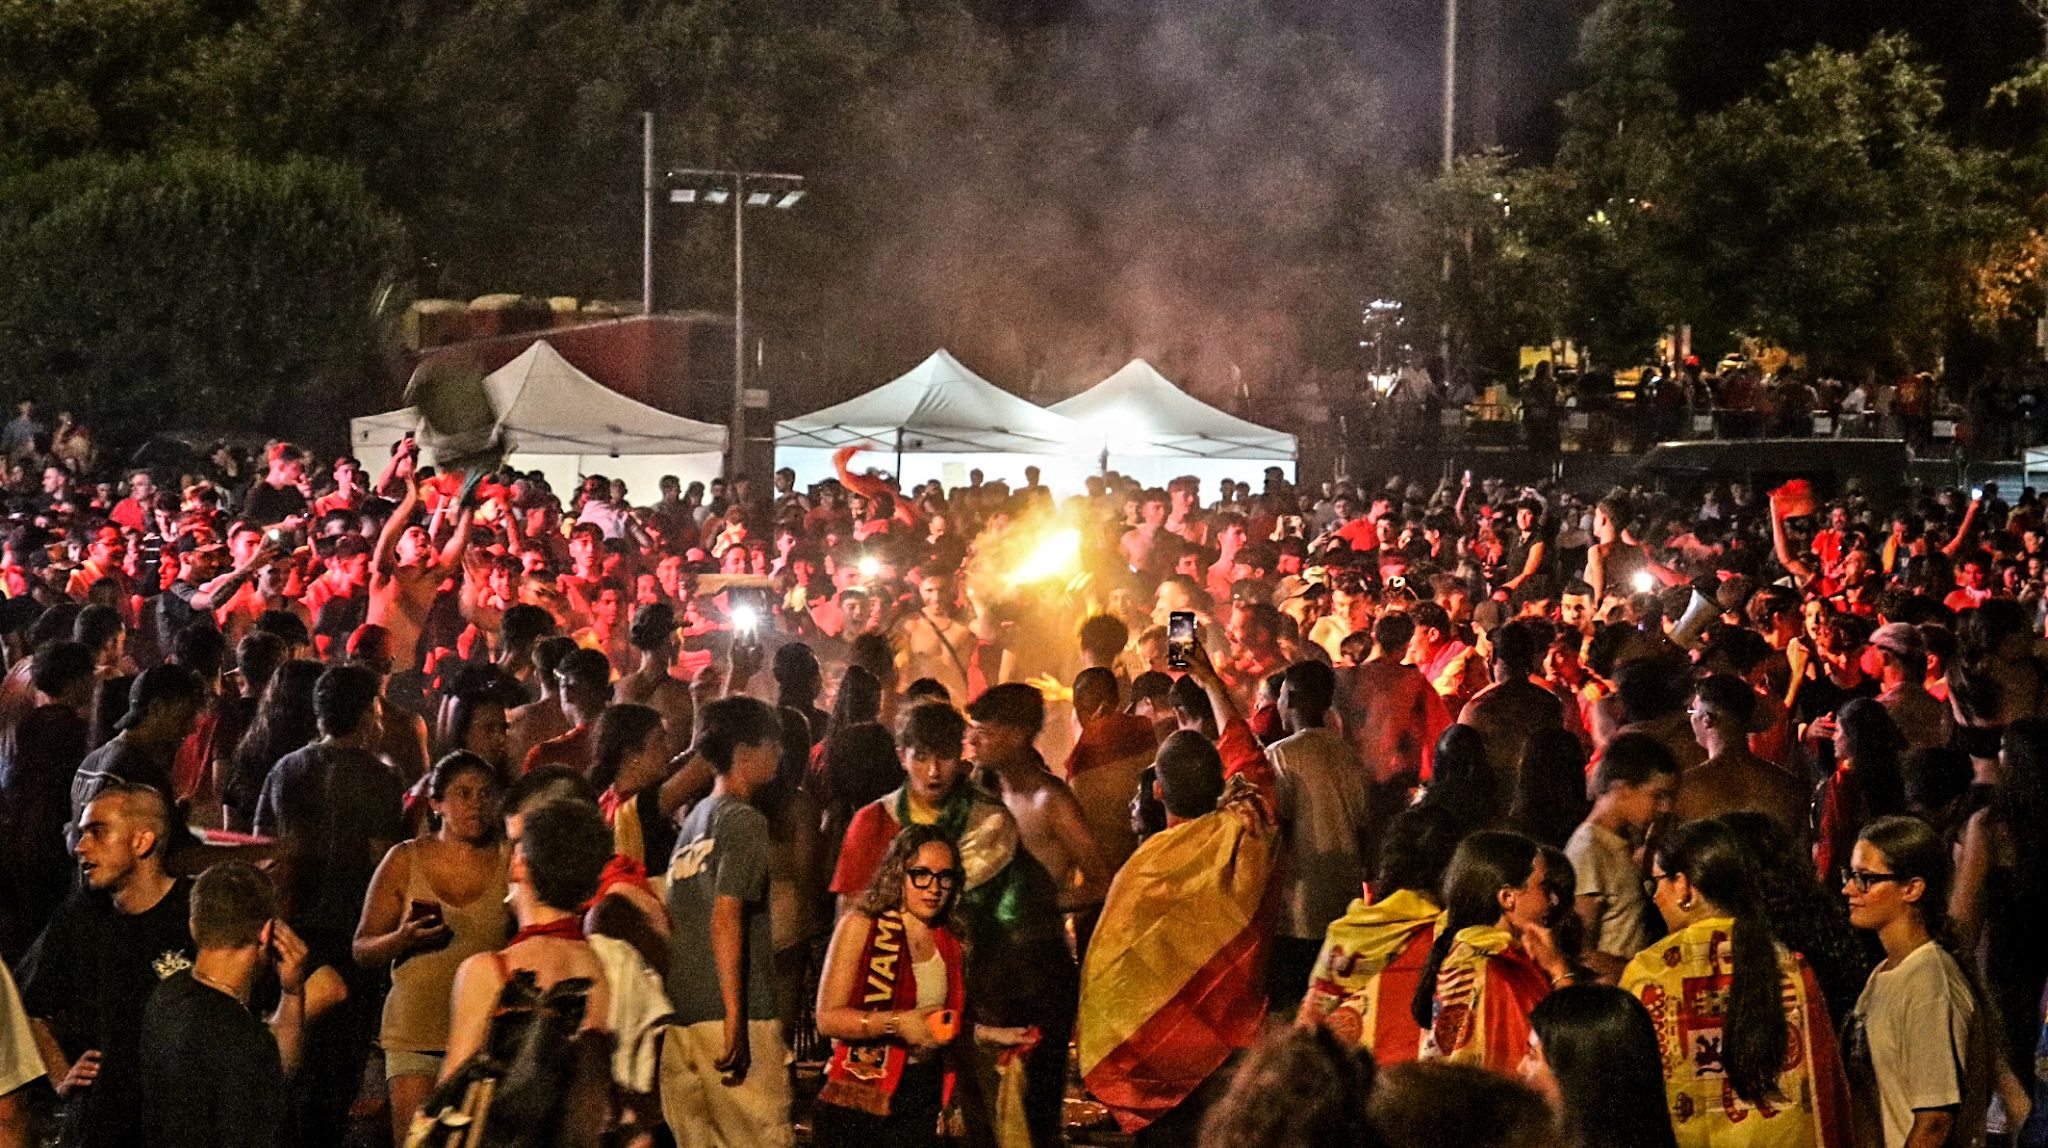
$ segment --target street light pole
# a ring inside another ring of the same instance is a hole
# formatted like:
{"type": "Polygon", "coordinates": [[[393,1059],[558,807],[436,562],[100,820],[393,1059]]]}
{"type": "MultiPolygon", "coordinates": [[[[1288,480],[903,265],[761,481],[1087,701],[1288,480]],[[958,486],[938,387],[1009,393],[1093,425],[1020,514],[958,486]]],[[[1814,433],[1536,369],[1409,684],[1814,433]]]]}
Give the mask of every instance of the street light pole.
{"type": "Polygon", "coordinates": [[[744,292],[745,288],[744,231],[746,197],[744,173],[733,173],[734,260],[734,349],[733,382],[727,474],[728,481],[736,480],[743,468],[746,441],[744,292]]]}
{"type": "MultiPolygon", "coordinates": [[[[1442,171],[1447,178],[1452,172],[1455,159],[1457,80],[1458,0],[1445,0],[1443,61],[1442,123],[1441,127],[1442,171]]],[[[1442,381],[1447,393],[1451,387],[1452,351],[1450,312],[1450,293],[1453,271],[1452,234],[1448,224],[1445,230],[1441,274],[1443,312],[1440,319],[1440,359],[1443,375],[1442,381]]]]}
{"type": "Polygon", "coordinates": [[[729,195],[733,209],[734,293],[733,304],[733,369],[726,477],[735,479],[744,468],[748,403],[745,314],[745,213],[748,207],[790,208],[805,196],[804,177],[791,174],[717,169],[683,168],[668,172],[670,202],[721,206],[729,195]]]}
{"type": "Polygon", "coordinates": [[[654,278],[653,263],[654,241],[654,220],[656,189],[654,162],[654,112],[642,112],[643,140],[643,243],[642,314],[652,316],[654,308],[654,278]]]}

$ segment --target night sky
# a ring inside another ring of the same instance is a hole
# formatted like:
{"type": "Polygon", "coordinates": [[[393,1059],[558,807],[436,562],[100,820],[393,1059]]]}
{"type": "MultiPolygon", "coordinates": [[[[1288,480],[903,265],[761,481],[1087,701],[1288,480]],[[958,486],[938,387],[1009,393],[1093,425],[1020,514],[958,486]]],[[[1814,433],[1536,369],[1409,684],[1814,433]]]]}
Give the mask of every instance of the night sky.
{"type": "MultiPolygon", "coordinates": [[[[1688,111],[1708,110],[1739,98],[1764,79],[1767,65],[1783,53],[1825,44],[1840,48],[1860,46],[1881,30],[1907,31],[1948,81],[1948,119],[1965,130],[1976,130],[1988,91],[2041,51],[2042,31],[2018,0],[1676,0],[1681,35],[1679,93],[1688,111]]],[[[1460,0],[1462,93],[1461,150],[1484,142],[1481,118],[1496,99],[1494,142],[1531,159],[1547,159],[1560,131],[1554,103],[1580,79],[1572,62],[1579,24],[1599,0],[1460,0]]],[[[1433,162],[1437,153],[1443,0],[1272,0],[1274,8],[1303,25],[1328,30],[1355,44],[1380,73],[1390,119],[1403,136],[1404,149],[1418,165],[1433,162]]],[[[1041,23],[1074,19],[1086,6],[1078,0],[1010,0],[1002,8],[1010,17],[1027,10],[1041,23]]]]}

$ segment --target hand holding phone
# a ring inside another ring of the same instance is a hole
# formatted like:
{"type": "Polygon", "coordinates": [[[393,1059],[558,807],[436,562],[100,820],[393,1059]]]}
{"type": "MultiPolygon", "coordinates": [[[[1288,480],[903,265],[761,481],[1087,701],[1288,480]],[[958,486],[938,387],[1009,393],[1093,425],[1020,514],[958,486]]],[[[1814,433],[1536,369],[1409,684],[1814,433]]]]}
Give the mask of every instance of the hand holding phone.
{"type": "Polygon", "coordinates": [[[450,934],[441,905],[435,901],[414,899],[409,902],[408,909],[400,930],[414,947],[429,947],[444,941],[450,934]]]}
{"type": "Polygon", "coordinates": [[[1191,611],[1172,611],[1169,616],[1167,647],[1167,662],[1170,667],[1184,669],[1189,666],[1196,635],[1196,615],[1191,611]]]}

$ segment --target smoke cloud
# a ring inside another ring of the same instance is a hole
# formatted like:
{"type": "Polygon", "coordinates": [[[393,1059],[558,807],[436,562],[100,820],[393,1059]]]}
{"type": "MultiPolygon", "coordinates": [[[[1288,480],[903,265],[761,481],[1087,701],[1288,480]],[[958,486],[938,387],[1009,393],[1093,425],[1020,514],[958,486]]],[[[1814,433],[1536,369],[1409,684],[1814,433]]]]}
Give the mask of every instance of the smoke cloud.
{"type": "Polygon", "coordinates": [[[862,181],[863,257],[844,294],[827,309],[852,325],[841,334],[876,348],[826,399],[848,395],[944,344],[987,375],[1048,402],[1078,392],[1133,357],[1144,357],[1206,399],[1232,406],[1241,385],[1262,407],[1298,392],[1291,385],[1308,366],[1351,367],[1360,304],[1378,288],[1391,256],[1381,212],[1403,177],[1370,62],[1328,34],[1285,19],[1257,0],[1121,3],[1103,0],[1047,31],[1008,36],[966,21],[950,26],[883,81],[857,121],[845,179],[862,181]],[[868,326],[885,313],[903,316],[888,332],[868,326]]]}

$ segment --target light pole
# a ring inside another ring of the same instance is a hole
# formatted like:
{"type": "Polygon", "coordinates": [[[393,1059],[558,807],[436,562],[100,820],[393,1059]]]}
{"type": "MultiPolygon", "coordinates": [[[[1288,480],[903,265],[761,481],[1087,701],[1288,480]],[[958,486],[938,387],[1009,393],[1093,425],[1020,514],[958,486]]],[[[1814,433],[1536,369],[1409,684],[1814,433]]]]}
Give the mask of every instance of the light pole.
{"type": "Polygon", "coordinates": [[[806,195],[802,175],[717,169],[679,168],[667,172],[671,203],[721,205],[730,201],[733,207],[734,279],[734,359],[726,475],[730,480],[740,476],[745,461],[747,396],[744,303],[745,277],[745,214],[747,207],[790,209],[806,195]]]}
{"type": "MultiPolygon", "coordinates": [[[[1447,178],[1452,172],[1455,164],[1457,84],[1458,0],[1445,0],[1444,19],[1442,116],[1441,130],[1442,172],[1447,178]]],[[[1447,393],[1451,386],[1452,360],[1452,332],[1449,303],[1453,269],[1452,234],[1447,225],[1441,271],[1443,306],[1439,335],[1439,345],[1444,387],[1447,393]]]]}

